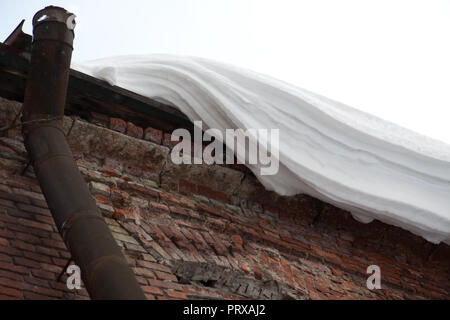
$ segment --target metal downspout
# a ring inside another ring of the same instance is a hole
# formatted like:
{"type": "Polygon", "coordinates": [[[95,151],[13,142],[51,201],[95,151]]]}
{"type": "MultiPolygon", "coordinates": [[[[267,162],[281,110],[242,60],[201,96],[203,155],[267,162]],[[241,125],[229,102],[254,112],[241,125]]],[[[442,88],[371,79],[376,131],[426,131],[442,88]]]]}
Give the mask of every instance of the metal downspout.
{"type": "Polygon", "coordinates": [[[24,142],[42,190],[57,227],[75,262],[80,268],[83,281],[89,294],[92,299],[146,299],[133,273],[100,213],[74,160],[62,128],[74,33],[72,15],[62,8],[50,6],[36,13],[33,19],[33,41],[30,68],[27,80],[22,118],[24,142]]]}

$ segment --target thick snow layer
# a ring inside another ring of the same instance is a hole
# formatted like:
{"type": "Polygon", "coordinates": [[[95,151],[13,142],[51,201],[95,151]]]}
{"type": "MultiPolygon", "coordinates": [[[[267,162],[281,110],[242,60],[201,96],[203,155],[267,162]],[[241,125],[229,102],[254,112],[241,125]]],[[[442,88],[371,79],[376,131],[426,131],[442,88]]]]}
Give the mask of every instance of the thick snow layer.
{"type": "Polygon", "coordinates": [[[255,128],[280,129],[280,141],[279,150],[280,167],[277,175],[261,175],[257,165],[248,165],[265,187],[282,195],[306,193],[350,211],[357,220],[366,223],[376,219],[408,230],[434,243],[444,241],[450,244],[450,146],[305,90],[257,73],[205,59],[165,55],[147,55],[143,56],[124,56],[98,60],[72,65],[75,69],[145,96],[176,106],[193,121],[202,120],[205,127],[216,128],[223,131],[227,128],[255,128]]]}

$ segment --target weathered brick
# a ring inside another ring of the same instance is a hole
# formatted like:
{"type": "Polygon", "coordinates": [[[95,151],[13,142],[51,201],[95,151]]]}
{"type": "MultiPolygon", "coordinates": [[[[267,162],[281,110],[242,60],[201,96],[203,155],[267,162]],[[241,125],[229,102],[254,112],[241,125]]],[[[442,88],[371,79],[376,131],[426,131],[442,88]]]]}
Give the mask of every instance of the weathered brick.
{"type": "Polygon", "coordinates": [[[189,215],[188,211],[180,207],[174,206],[169,206],[170,212],[173,213],[185,216],[187,216],[185,217],[190,216],[189,215]]]}
{"type": "Polygon", "coordinates": [[[101,183],[91,181],[89,184],[89,188],[92,194],[99,194],[104,196],[109,197],[110,193],[110,189],[109,186],[101,183]]]}
{"type": "Polygon", "coordinates": [[[54,297],[50,297],[45,295],[42,295],[31,292],[24,292],[23,294],[25,299],[30,300],[50,300],[55,299],[54,297]]]}
{"type": "Polygon", "coordinates": [[[179,182],[179,192],[183,193],[184,194],[189,194],[196,193],[197,191],[197,185],[189,181],[184,179],[180,179],[179,182]]]}
{"type": "Polygon", "coordinates": [[[143,129],[140,127],[130,122],[127,122],[127,125],[126,134],[130,136],[135,138],[142,139],[143,137],[143,129]]]}
{"type": "Polygon", "coordinates": [[[26,219],[19,219],[19,223],[26,226],[31,228],[35,228],[44,230],[49,231],[53,231],[53,227],[52,226],[47,224],[34,221],[26,219]]]}
{"type": "Polygon", "coordinates": [[[216,191],[206,186],[199,185],[198,188],[198,193],[208,198],[214,199],[223,202],[227,202],[228,198],[227,194],[224,193],[219,191],[216,191]]]}
{"type": "Polygon", "coordinates": [[[11,246],[22,250],[25,250],[33,252],[36,251],[35,246],[31,244],[24,242],[20,240],[11,240],[11,246]]]}
{"type": "MultiPolygon", "coordinates": [[[[8,238],[11,239],[15,238],[15,237],[13,233],[7,230],[0,229],[0,237],[4,238],[8,238]]],[[[1,244],[0,242],[0,245],[4,245],[5,244],[1,244]]],[[[5,241],[6,241],[6,239],[2,240],[5,241]]]]}
{"type": "Polygon", "coordinates": [[[146,278],[156,278],[155,273],[150,270],[146,268],[135,267],[133,269],[136,275],[142,276],[146,278]]]}
{"type": "Polygon", "coordinates": [[[166,288],[176,290],[182,290],[182,286],[180,284],[173,282],[160,280],[154,279],[148,279],[149,285],[152,286],[162,288],[166,288]]]}
{"type": "Polygon", "coordinates": [[[22,296],[22,292],[16,289],[10,288],[6,288],[4,287],[0,289],[1,290],[1,294],[4,295],[15,298],[21,298],[22,296]]]}
{"type": "Polygon", "coordinates": [[[64,242],[56,240],[50,239],[42,239],[42,243],[48,247],[51,247],[59,249],[66,249],[64,242]]]}
{"type": "Polygon", "coordinates": [[[37,293],[38,294],[46,296],[58,298],[62,298],[63,294],[63,292],[43,287],[33,287],[33,291],[37,293]]]}
{"type": "Polygon", "coordinates": [[[56,273],[51,272],[43,270],[33,269],[32,268],[31,272],[33,276],[44,279],[51,280],[56,280],[57,275],[56,274],[56,273]]]}
{"type": "Polygon", "coordinates": [[[39,268],[41,267],[40,263],[26,258],[18,257],[14,257],[14,262],[16,265],[28,267],[33,268],[39,268]]]}
{"type": "Polygon", "coordinates": [[[155,129],[151,127],[147,127],[145,131],[145,137],[144,135],[145,140],[147,140],[153,142],[157,144],[161,144],[163,134],[161,130],[155,129]]]}
{"type": "Polygon", "coordinates": [[[9,244],[9,241],[7,239],[1,238],[0,239],[0,246],[5,246],[6,248],[9,244]]]}
{"type": "Polygon", "coordinates": [[[7,287],[21,290],[28,289],[30,286],[22,281],[18,281],[10,279],[0,277],[0,285],[6,286],[7,287]]]}
{"type": "MultiPolygon", "coordinates": [[[[400,229],[377,222],[365,226],[354,221],[348,213],[307,196],[282,197],[265,189],[245,166],[175,165],[166,161],[169,149],[158,144],[173,146],[166,131],[164,143],[162,130],[146,128],[144,139],[142,129],[117,118],[117,130],[129,136],[98,127],[101,122],[91,116],[90,123],[80,119],[74,121],[71,134],[68,139],[77,163],[91,190],[103,215],[115,219],[105,219],[125,254],[148,298],[171,299],[199,298],[226,299],[268,299],[291,298],[330,299],[445,299],[449,297],[448,285],[449,273],[448,266],[449,246],[445,244],[437,246],[400,229]],[[173,268],[174,261],[207,266],[198,273],[205,282],[189,286],[179,284],[182,278],[173,268]],[[370,291],[365,288],[366,270],[368,264],[380,264],[385,290],[370,291]],[[132,219],[121,219],[119,212],[126,213],[132,219]],[[223,270],[214,275],[211,270],[223,270]]],[[[24,177],[15,173],[24,165],[10,157],[12,151],[0,146],[0,280],[0,298],[89,298],[85,290],[71,291],[55,279],[71,257],[54,225],[50,212],[31,168],[24,177]]],[[[22,140],[11,141],[22,135],[17,131],[8,133],[8,141],[24,150],[22,140]]],[[[6,112],[0,97],[0,121],[6,112]]]]}
{"type": "Polygon", "coordinates": [[[127,124],[124,120],[117,118],[110,118],[110,129],[121,133],[125,133],[127,128],[127,124]]]}
{"type": "Polygon", "coordinates": [[[214,215],[218,216],[227,220],[231,219],[230,218],[229,215],[214,208],[207,206],[203,204],[199,204],[198,207],[201,211],[214,215]]]}
{"type": "Polygon", "coordinates": [[[132,210],[128,209],[126,209],[114,208],[114,213],[113,215],[114,219],[122,221],[126,221],[135,220],[136,218],[135,214],[132,210]]]}
{"type": "Polygon", "coordinates": [[[8,271],[1,269],[0,270],[0,277],[6,278],[18,281],[22,281],[22,275],[18,273],[8,271]]]}
{"type": "Polygon", "coordinates": [[[238,250],[243,251],[243,240],[241,236],[234,234],[236,235],[232,235],[231,238],[235,246],[238,250]]]}
{"type": "Polygon", "coordinates": [[[57,250],[43,246],[36,245],[38,246],[34,247],[36,248],[36,252],[38,252],[38,253],[54,257],[58,257],[60,256],[57,250]]]}
{"type": "Polygon", "coordinates": [[[162,290],[157,287],[151,286],[142,286],[143,291],[146,293],[148,293],[156,295],[161,295],[163,294],[162,290]]]}
{"type": "Polygon", "coordinates": [[[169,273],[157,271],[154,271],[158,279],[162,280],[177,281],[178,281],[177,277],[174,275],[169,273]]]}
{"type": "Polygon", "coordinates": [[[142,267],[160,271],[171,273],[171,269],[168,267],[160,264],[147,261],[139,260],[137,261],[137,265],[142,267]]]}
{"type": "Polygon", "coordinates": [[[28,198],[31,198],[43,201],[45,201],[45,199],[43,195],[39,193],[26,190],[17,188],[12,188],[14,194],[24,196],[28,198]]]}
{"type": "Polygon", "coordinates": [[[151,208],[159,211],[169,212],[169,207],[167,205],[160,203],[152,201],[150,203],[151,208]]]}
{"type": "Polygon", "coordinates": [[[173,298],[180,299],[188,299],[185,293],[171,290],[165,290],[168,295],[173,298]]]}
{"type": "Polygon", "coordinates": [[[114,238],[121,241],[131,243],[137,245],[139,245],[139,243],[132,237],[131,236],[120,233],[113,233],[114,238]]]}

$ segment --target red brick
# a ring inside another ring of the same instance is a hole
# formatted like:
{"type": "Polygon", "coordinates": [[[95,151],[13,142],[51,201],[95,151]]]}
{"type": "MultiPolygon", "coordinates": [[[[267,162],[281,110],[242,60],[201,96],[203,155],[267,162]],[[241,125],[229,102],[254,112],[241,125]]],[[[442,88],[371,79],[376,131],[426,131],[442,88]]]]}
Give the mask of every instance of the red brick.
{"type": "Polygon", "coordinates": [[[50,280],[56,280],[56,274],[48,271],[42,270],[32,269],[32,275],[39,278],[50,280]]]}
{"type": "Polygon", "coordinates": [[[261,261],[267,266],[269,265],[269,261],[267,256],[262,250],[260,253],[261,261]]]}
{"type": "Polygon", "coordinates": [[[35,228],[44,230],[49,231],[53,231],[53,227],[52,226],[47,224],[41,223],[35,221],[24,219],[19,219],[19,223],[26,226],[31,228],[35,228]]]}
{"type": "Polygon", "coordinates": [[[117,118],[110,118],[110,129],[117,131],[121,133],[125,133],[127,128],[127,124],[124,120],[117,118]]]}
{"type": "Polygon", "coordinates": [[[236,248],[241,251],[243,251],[243,238],[242,240],[241,236],[234,234],[236,235],[232,235],[231,238],[234,244],[235,244],[235,248],[236,248]]]}
{"type": "Polygon", "coordinates": [[[160,201],[166,203],[180,204],[180,200],[174,195],[169,193],[161,192],[160,195],[160,201]]]}
{"type": "Polygon", "coordinates": [[[156,270],[160,271],[167,272],[171,273],[171,269],[169,267],[156,263],[141,260],[137,260],[137,265],[142,267],[156,270]]]}
{"type": "Polygon", "coordinates": [[[134,214],[131,210],[125,209],[114,208],[114,216],[113,214],[114,219],[122,221],[128,221],[136,219],[134,214]]]}
{"type": "Polygon", "coordinates": [[[207,213],[222,217],[223,218],[228,220],[230,219],[229,215],[225,213],[211,207],[207,206],[203,204],[199,204],[199,209],[207,213]]]}
{"type": "Polygon", "coordinates": [[[65,259],[62,259],[53,257],[52,260],[55,265],[62,267],[66,266],[66,265],[68,261],[69,258],[70,260],[70,254],[67,255],[69,256],[65,259]]]}
{"type": "Polygon", "coordinates": [[[162,211],[169,212],[169,210],[168,206],[164,204],[151,201],[150,204],[152,208],[158,210],[162,211]]]}
{"type": "Polygon", "coordinates": [[[293,277],[290,265],[289,264],[285,259],[280,259],[280,261],[284,274],[286,280],[291,287],[295,287],[293,279],[293,277]]]}
{"type": "Polygon", "coordinates": [[[59,266],[53,264],[45,263],[41,263],[41,266],[42,270],[49,271],[49,272],[58,273],[58,274],[63,271],[63,270],[64,269],[59,266]]]}
{"type": "Polygon", "coordinates": [[[100,126],[106,127],[108,124],[110,119],[108,115],[103,114],[91,111],[89,120],[90,122],[100,126]]]}
{"type": "Polygon", "coordinates": [[[7,278],[14,280],[21,281],[22,279],[22,275],[17,273],[12,272],[0,269],[0,277],[7,278]]]}
{"type": "Polygon", "coordinates": [[[30,300],[51,300],[56,298],[52,297],[51,297],[34,293],[32,292],[24,292],[23,294],[25,299],[30,300]]]}
{"type": "Polygon", "coordinates": [[[100,194],[96,194],[92,196],[94,197],[93,198],[98,202],[104,204],[110,204],[110,199],[105,196],[100,194]]]}
{"type": "Polygon", "coordinates": [[[25,282],[35,286],[46,287],[48,288],[49,286],[49,282],[46,280],[41,279],[30,276],[23,276],[23,278],[25,282]]]}
{"type": "Polygon", "coordinates": [[[172,240],[177,241],[188,242],[186,238],[184,236],[177,228],[177,227],[172,226],[168,226],[160,225],[160,229],[172,240]]]}
{"type": "Polygon", "coordinates": [[[137,126],[134,124],[130,122],[127,122],[127,125],[126,134],[130,136],[135,138],[142,139],[143,135],[143,131],[142,127],[137,126]]]}
{"type": "Polygon", "coordinates": [[[151,127],[148,127],[145,131],[145,137],[144,135],[145,140],[147,140],[153,142],[157,144],[161,144],[163,134],[161,130],[155,129],[151,127]]]}
{"type": "Polygon", "coordinates": [[[156,224],[143,224],[142,226],[145,231],[152,237],[158,240],[161,240],[165,242],[170,242],[170,240],[161,230],[156,224]]]}
{"type": "Polygon", "coordinates": [[[341,265],[343,263],[342,262],[341,258],[336,255],[336,254],[322,250],[320,248],[313,246],[311,246],[312,252],[318,257],[322,258],[327,261],[331,262],[337,265],[341,265]]]}
{"type": "Polygon", "coordinates": [[[33,260],[28,259],[19,257],[15,257],[14,260],[14,261],[16,265],[20,265],[33,268],[40,268],[40,264],[37,262],[33,260]]]}
{"type": "Polygon", "coordinates": [[[51,297],[60,298],[63,296],[63,292],[43,287],[40,287],[34,286],[33,289],[34,292],[38,294],[51,297]]]}
{"type": "Polygon", "coordinates": [[[151,286],[142,286],[143,291],[146,293],[148,293],[156,295],[161,295],[163,294],[162,290],[157,287],[151,286]]]}
{"type": "Polygon", "coordinates": [[[10,279],[0,277],[0,285],[16,289],[23,290],[29,288],[30,286],[22,281],[18,281],[10,279]]]}
{"type": "Polygon", "coordinates": [[[5,246],[5,247],[9,246],[9,241],[7,239],[1,238],[0,239],[0,246],[5,246]]]}
{"type": "Polygon", "coordinates": [[[179,192],[190,195],[194,193],[197,193],[197,185],[189,181],[184,179],[180,179],[179,182],[179,192]]]}
{"type": "MultiPolygon", "coordinates": [[[[9,239],[15,238],[14,234],[6,230],[4,230],[0,229],[0,237],[2,238],[11,238],[9,239]]],[[[1,242],[0,245],[2,245],[1,242]]],[[[5,240],[7,239],[3,239],[5,240]]]]}
{"type": "Polygon", "coordinates": [[[27,197],[31,199],[37,199],[42,201],[46,201],[45,200],[44,196],[40,193],[30,191],[22,189],[23,188],[13,188],[13,190],[14,194],[23,196],[27,197]]]}
{"type": "Polygon", "coordinates": [[[154,189],[150,189],[138,184],[131,183],[125,182],[120,185],[121,188],[124,189],[130,190],[150,196],[155,199],[158,199],[159,197],[159,193],[158,191],[154,189]]]}
{"type": "Polygon", "coordinates": [[[47,247],[52,247],[60,249],[66,249],[64,242],[51,239],[43,239],[42,241],[44,245],[49,246],[47,247]]]}
{"type": "Polygon", "coordinates": [[[10,256],[2,253],[0,253],[0,261],[5,262],[11,262],[12,260],[10,256]]]}
{"type": "Polygon", "coordinates": [[[13,201],[8,200],[4,199],[0,199],[0,206],[5,207],[15,208],[15,205],[13,201]]]}
{"type": "Polygon", "coordinates": [[[209,247],[206,242],[204,238],[199,231],[195,230],[190,230],[190,231],[193,236],[192,240],[197,244],[202,245],[202,247],[204,247],[209,248],[209,247]]]}
{"type": "Polygon", "coordinates": [[[58,257],[60,256],[57,250],[50,248],[48,248],[44,246],[36,246],[36,252],[41,254],[50,256],[54,257],[58,257]]]}
{"type": "MultiPolygon", "coordinates": [[[[7,200],[1,199],[0,197],[0,207],[4,207],[15,208],[15,206],[14,202],[7,200]]],[[[0,227],[3,227],[4,226],[4,222],[0,222],[0,227]]],[[[6,213],[6,210],[5,211],[6,213]]]]}
{"type": "Polygon", "coordinates": [[[165,290],[166,292],[170,297],[178,299],[182,299],[186,300],[188,299],[185,293],[176,291],[169,290],[165,290]]]}
{"type": "Polygon", "coordinates": [[[22,241],[33,244],[40,244],[41,242],[40,238],[35,236],[28,233],[16,232],[15,234],[15,238],[22,241]]]}
{"type": "Polygon", "coordinates": [[[180,284],[172,282],[159,280],[153,279],[148,279],[149,285],[152,286],[163,288],[165,288],[177,290],[181,290],[182,286],[180,284]]]}
{"type": "Polygon", "coordinates": [[[12,288],[8,288],[2,287],[0,290],[2,295],[4,295],[16,298],[21,298],[22,296],[22,292],[18,290],[12,288]]]}
{"type": "Polygon", "coordinates": [[[214,190],[206,186],[201,186],[200,184],[198,187],[198,194],[205,196],[205,197],[227,203],[228,197],[225,193],[217,191],[214,190]]]}
{"type": "Polygon", "coordinates": [[[22,250],[26,250],[31,252],[35,252],[36,250],[34,245],[24,242],[20,240],[11,240],[11,246],[22,250]]]}
{"type": "Polygon", "coordinates": [[[157,271],[155,271],[155,273],[158,279],[162,280],[177,281],[178,281],[177,277],[175,275],[163,272],[157,271]]]}
{"type": "Polygon", "coordinates": [[[28,274],[28,268],[24,268],[26,267],[12,265],[11,263],[4,262],[0,262],[0,269],[4,269],[5,270],[19,273],[24,274],[28,274]]]}
{"type": "Polygon", "coordinates": [[[188,217],[189,215],[188,211],[182,208],[174,206],[169,206],[170,212],[173,213],[181,215],[188,217]]]}
{"type": "Polygon", "coordinates": [[[142,276],[146,278],[156,278],[156,275],[150,270],[146,268],[142,268],[136,267],[134,269],[135,274],[142,276]]]}
{"type": "Polygon", "coordinates": [[[220,230],[220,231],[224,230],[226,226],[226,222],[221,219],[211,218],[213,217],[207,217],[206,220],[207,226],[212,228],[216,230],[220,230]]]}
{"type": "Polygon", "coordinates": [[[41,215],[35,215],[35,220],[39,221],[40,222],[46,223],[50,225],[53,225],[54,223],[54,219],[51,217],[49,217],[41,215]]]}

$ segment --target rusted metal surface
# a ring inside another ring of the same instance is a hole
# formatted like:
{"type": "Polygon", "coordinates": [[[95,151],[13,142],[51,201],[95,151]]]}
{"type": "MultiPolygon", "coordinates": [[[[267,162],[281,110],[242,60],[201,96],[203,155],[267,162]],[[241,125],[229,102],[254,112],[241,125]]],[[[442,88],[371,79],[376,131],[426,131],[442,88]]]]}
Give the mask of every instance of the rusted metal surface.
{"type": "Polygon", "coordinates": [[[18,53],[28,58],[30,57],[32,38],[31,36],[23,32],[22,28],[25,21],[23,19],[20,23],[4,42],[9,48],[13,48],[18,53]]]}
{"type": "Polygon", "coordinates": [[[74,260],[81,270],[84,283],[92,299],[146,299],[133,273],[127,264],[126,260],[101,215],[74,160],[64,135],[61,129],[67,90],[74,33],[67,27],[66,20],[71,15],[61,8],[47,7],[36,14],[33,20],[33,40],[31,60],[26,86],[22,121],[23,125],[24,141],[40,185],[56,224],[74,260]]]}

